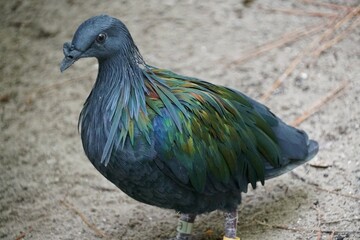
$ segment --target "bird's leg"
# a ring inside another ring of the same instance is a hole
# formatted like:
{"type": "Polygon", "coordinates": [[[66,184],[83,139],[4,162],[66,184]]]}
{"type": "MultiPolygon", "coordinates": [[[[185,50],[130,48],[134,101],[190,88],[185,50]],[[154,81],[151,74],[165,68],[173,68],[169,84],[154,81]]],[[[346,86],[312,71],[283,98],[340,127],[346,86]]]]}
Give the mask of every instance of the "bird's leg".
{"type": "Polygon", "coordinates": [[[191,235],[193,224],[195,220],[196,216],[196,214],[181,214],[181,215],[178,222],[177,231],[176,240],[189,240],[191,239],[191,235]]]}
{"type": "Polygon", "coordinates": [[[224,213],[225,217],[225,235],[223,239],[224,240],[240,240],[240,238],[236,237],[237,221],[238,219],[237,210],[235,210],[233,211],[224,213]]]}

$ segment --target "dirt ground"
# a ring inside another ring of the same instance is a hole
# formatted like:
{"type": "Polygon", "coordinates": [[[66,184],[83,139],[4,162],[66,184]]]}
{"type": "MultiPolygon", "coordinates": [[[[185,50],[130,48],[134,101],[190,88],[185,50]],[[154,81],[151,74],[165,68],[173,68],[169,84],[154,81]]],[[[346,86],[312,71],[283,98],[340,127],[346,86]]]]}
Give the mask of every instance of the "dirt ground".
{"type": "MultiPolygon", "coordinates": [[[[258,99],[285,70],[292,60],[322,33],[314,33],[238,64],[229,64],[257,46],[278,38],[284,34],[306,26],[320,25],[331,21],[331,16],[341,10],[297,1],[242,1],[236,0],[204,2],[190,0],[110,1],[54,1],[2,1],[0,20],[1,52],[0,74],[0,239],[144,239],[164,239],[175,235],[177,213],[136,202],[116,188],[96,171],[84,155],[77,127],[78,115],[96,77],[97,64],[94,59],[81,60],[63,75],[58,69],[63,56],[62,43],[71,40],[73,32],[82,21],[94,15],[105,13],[118,17],[126,23],[146,61],[150,64],[240,90],[250,96],[258,99]],[[330,13],[321,17],[268,11],[263,8],[299,9],[304,11],[330,13]]],[[[318,57],[305,57],[266,103],[278,115],[289,123],[346,80],[348,84],[343,91],[299,126],[320,143],[320,152],[314,160],[290,173],[274,179],[244,195],[243,203],[239,208],[238,234],[242,240],[269,239],[360,239],[360,108],[359,104],[360,88],[360,28],[357,27],[336,45],[326,50],[318,57]]],[[[221,211],[198,216],[194,229],[195,239],[223,239],[223,217],[221,211]]],[[[353,7],[360,3],[356,0],[331,1],[353,7]]]]}

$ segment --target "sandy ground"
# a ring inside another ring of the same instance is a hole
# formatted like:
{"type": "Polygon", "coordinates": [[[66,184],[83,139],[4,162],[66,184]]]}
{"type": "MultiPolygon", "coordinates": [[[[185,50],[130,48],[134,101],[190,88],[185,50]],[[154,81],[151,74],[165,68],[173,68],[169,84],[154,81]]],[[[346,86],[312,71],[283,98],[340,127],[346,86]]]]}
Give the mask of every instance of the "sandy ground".
{"type": "MultiPolygon", "coordinates": [[[[245,6],[242,1],[231,0],[211,2],[166,0],[162,1],[74,1],[4,1],[0,3],[0,25],[1,47],[0,74],[0,239],[99,239],[101,234],[107,235],[102,239],[163,239],[174,236],[177,217],[175,212],[145,205],[131,199],[104,179],[84,156],[77,128],[78,115],[95,79],[97,67],[95,59],[81,60],[64,74],[60,74],[59,64],[62,59],[62,43],[70,40],[78,25],[90,16],[105,13],[118,17],[126,23],[145,59],[149,63],[237,89],[255,98],[259,97],[287,67],[291,60],[317,36],[305,37],[298,41],[270,51],[265,54],[242,63],[229,66],[230,62],[244,55],[246,51],[302,27],[327,22],[331,18],[304,16],[261,10],[258,6],[278,8],[294,8],[332,13],[336,10],[296,1],[257,1],[245,6]]],[[[289,123],[344,80],[349,82],[343,93],[299,126],[320,142],[319,156],[310,163],[324,167],[315,167],[308,164],[295,170],[297,177],[290,173],[270,181],[245,195],[243,203],[239,208],[239,234],[242,240],[267,239],[360,239],[360,167],[359,163],[360,137],[360,69],[360,30],[358,26],[342,41],[316,58],[305,58],[266,103],[276,113],[289,123]],[[261,225],[256,220],[276,227],[261,225]],[[281,229],[279,225],[293,229],[281,229]]],[[[199,216],[195,225],[195,239],[221,239],[223,232],[223,217],[220,211],[199,216]]],[[[335,2],[354,6],[360,2],[353,0],[335,2]]]]}

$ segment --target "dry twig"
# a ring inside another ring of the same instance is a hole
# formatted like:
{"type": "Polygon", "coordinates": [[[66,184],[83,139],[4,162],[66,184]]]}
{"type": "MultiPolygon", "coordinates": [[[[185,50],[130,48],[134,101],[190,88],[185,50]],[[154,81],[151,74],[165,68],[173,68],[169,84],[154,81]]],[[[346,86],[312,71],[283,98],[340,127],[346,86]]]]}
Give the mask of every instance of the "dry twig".
{"type": "Polygon", "coordinates": [[[300,0],[305,3],[310,4],[326,7],[331,9],[340,10],[349,10],[353,8],[348,6],[337,4],[331,3],[327,3],[318,1],[310,0],[300,0]]]}
{"type": "Polygon", "coordinates": [[[29,227],[28,231],[22,232],[21,231],[19,235],[15,237],[15,240],[20,240],[26,237],[26,235],[32,232],[33,231],[32,227],[29,227]]]}
{"type": "Polygon", "coordinates": [[[317,240],[321,240],[322,234],[322,233],[321,229],[318,229],[317,234],[317,240]]]}
{"type": "Polygon", "coordinates": [[[321,42],[331,35],[334,32],[348,22],[354,17],[359,14],[360,10],[360,6],[358,6],[350,11],[338,21],[336,21],[334,25],[333,22],[329,25],[331,27],[327,29],[321,37],[319,42],[321,42]]]}
{"type": "Polygon", "coordinates": [[[323,17],[334,18],[338,16],[338,14],[336,13],[332,13],[314,12],[309,12],[302,10],[289,9],[271,8],[260,8],[267,11],[286,13],[284,14],[299,15],[317,17],[323,17]]]}
{"type": "Polygon", "coordinates": [[[316,183],[308,181],[304,178],[300,176],[296,173],[292,171],[292,172],[289,173],[294,177],[306,183],[311,186],[315,187],[317,190],[322,191],[329,193],[335,194],[341,196],[354,199],[356,200],[360,200],[360,196],[349,194],[345,194],[334,190],[330,190],[322,188],[316,183]]]}
{"type": "Polygon", "coordinates": [[[22,232],[17,236],[16,235],[15,240],[19,240],[23,239],[26,235],[26,232],[22,232]]]}
{"type": "Polygon", "coordinates": [[[25,232],[21,232],[15,239],[15,240],[19,240],[23,239],[26,235],[26,233],[25,232]]]}
{"type": "Polygon", "coordinates": [[[305,55],[307,54],[307,50],[300,52],[293,61],[289,64],[287,68],[283,73],[272,85],[267,91],[263,93],[260,99],[264,102],[264,101],[268,100],[274,91],[281,86],[281,85],[285,80],[294,70],[297,66],[302,60],[305,55]]]}
{"type": "Polygon", "coordinates": [[[317,240],[321,240],[322,236],[321,223],[322,225],[322,213],[319,207],[320,206],[313,204],[316,205],[312,208],[316,210],[317,214],[317,220],[318,224],[317,228],[318,226],[317,235],[317,240]]]}
{"type": "Polygon", "coordinates": [[[334,190],[330,190],[322,188],[318,186],[316,186],[316,189],[322,191],[334,194],[345,197],[350,198],[357,200],[360,200],[360,196],[358,196],[350,194],[345,194],[334,190]]]}
{"type": "Polygon", "coordinates": [[[268,100],[274,91],[281,86],[281,85],[290,74],[294,71],[297,66],[313,47],[317,41],[313,41],[309,46],[298,54],[291,62],[286,69],[280,76],[271,86],[268,90],[263,93],[260,99],[264,102],[264,101],[268,100]]]}
{"type": "Polygon", "coordinates": [[[341,91],[345,89],[349,82],[347,81],[343,81],[340,85],[329,92],[325,97],[321,99],[312,106],[307,110],[305,111],[290,124],[295,127],[299,125],[308,118],[315,113],[321,109],[321,107],[331,100],[335,98],[341,91]]]}
{"type": "MultiPolygon", "coordinates": [[[[270,224],[262,222],[258,220],[254,220],[257,224],[271,228],[274,228],[286,230],[297,232],[316,232],[319,230],[315,229],[309,229],[305,228],[291,227],[284,225],[270,224]]],[[[334,235],[336,233],[341,234],[348,233],[352,234],[351,233],[359,234],[360,232],[360,231],[356,231],[338,230],[330,230],[326,229],[321,231],[324,233],[332,234],[334,231],[334,235]]]]}
{"type": "Polygon", "coordinates": [[[65,200],[60,200],[60,203],[80,217],[83,222],[91,229],[94,231],[96,236],[101,237],[107,237],[107,235],[99,229],[93,224],[88,220],[87,219],[84,215],[71,204],[65,200]]]}
{"type": "Polygon", "coordinates": [[[335,232],[334,229],[328,239],[331,240],[333,240],[335,232]]]}
{"type": "Polygon", "coordinates": [[[281,86],[281,85],[285,80],[294,70],[306,55],[307,56],[310,52],[314,51],[316,46],[328,37],[335,31],[343,25],[349,21],[356,15],[357,15],[360,9],[360,7],[357,7],[351,11],[339,20],[335,19],[328,24],[329,28],[325,30],[321,36],[319,38],[315,38],[305,49],[298,54],[288,66],[285,71],[281,74],[279,78],[273,83],[269,89],[262,94],[261,99],[263,102],[267,100],[277,88],[281,86]]]}
{"type": "Polygon", "coordinates": [[[342,222],[347,221],[349,222],[358,221],[360,220],[360,218],[356,217],[355,218],[347,219],[349,218],[344,218],[335,220],[327,221],[323,222],[323,224],[330,224],[342,222]]]}
{"type": "Polygon", "coordinates": [[[281,37],[277,39],[264,44],[257,47],[244,53],[242,57],[231,62],[227,65],[236,65],[241,64],[264,53],[269,51],[275,48],[278,48],[284,45],[297,40],[308,35],[319,32],[326,25],[319,25],[317,24],[312,26],[304,28],[298,29],[289,33],[287,33],[281,36],[281,37]]]}
{"type": "Polygon", "coordinates": [[[348,34],[352,32],[353,29],[357,27],[360,23],[360,17],[357,17],[346,30],[342,31],[342,32],[332,39],[322,44],[317,50],[313,52],[313,57],[319,57],[319,56],[322,52],[336,44],[345,38],[348,34]]]}
{"type": "Polygon", "coordinates": [[[325,169],[331,167],[332,165],[328,163],[322,162],[317,163],[316,161],[308,164],[311,166],[311,167],[325,169]]]}

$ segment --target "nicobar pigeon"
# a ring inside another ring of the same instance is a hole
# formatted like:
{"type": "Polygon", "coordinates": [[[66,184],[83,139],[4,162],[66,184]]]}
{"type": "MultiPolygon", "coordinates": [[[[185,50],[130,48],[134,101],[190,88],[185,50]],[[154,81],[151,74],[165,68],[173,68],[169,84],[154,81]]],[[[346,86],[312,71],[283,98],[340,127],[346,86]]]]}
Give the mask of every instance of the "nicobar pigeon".
{"type": "Polygon", "coordinates": [[[141,202],[163,208],[173,209],[181,213],[175,239],[190,239],[192,228],[196,215],[217,210],[225,212],[225,239],[240,239],[236,236],[237,214],[237,207],[241,202],[241,193],[246,192],[249,182],[254,189],[258,181],[264,185],[264,181],[289,171],[314,157],[318,151],[317,141],[310,140],[305,132],[289,126],[273,114],[267,107],[235,90],[190,77],[180,75],[171,71],[151,66],[145,63],[126,26],[118,19],[105,15],[101,15],[90,18],[81,24],[74,35],[71,43],[65,43],[63,49],[65,57],[61,64],[61,71],[65,70],[80,58],[93,57],[97,58],[99,65],[97,78],[80,114],[79,123],[84,151],[91,162],[99,172],[129,196],[141,202]]]}

